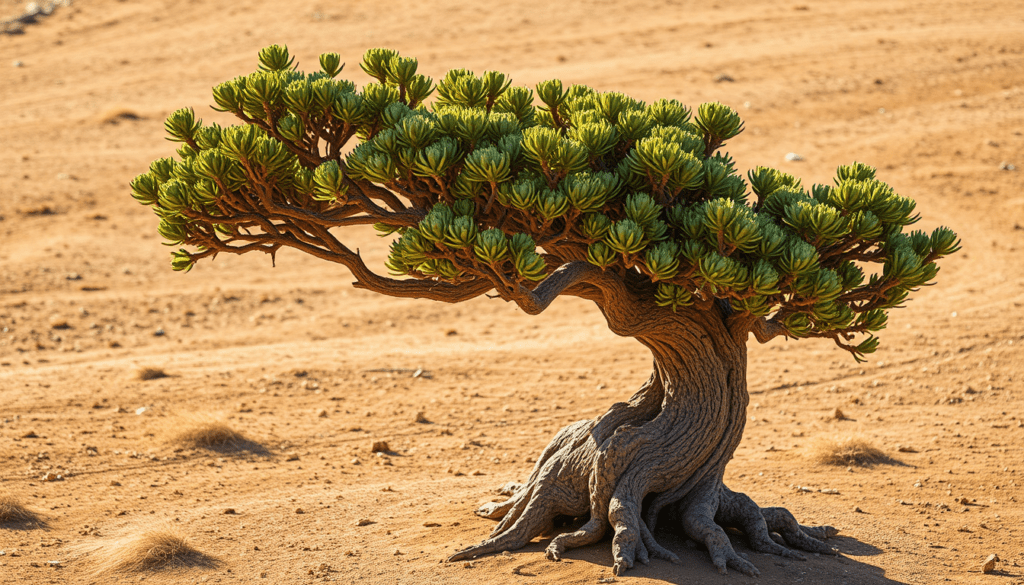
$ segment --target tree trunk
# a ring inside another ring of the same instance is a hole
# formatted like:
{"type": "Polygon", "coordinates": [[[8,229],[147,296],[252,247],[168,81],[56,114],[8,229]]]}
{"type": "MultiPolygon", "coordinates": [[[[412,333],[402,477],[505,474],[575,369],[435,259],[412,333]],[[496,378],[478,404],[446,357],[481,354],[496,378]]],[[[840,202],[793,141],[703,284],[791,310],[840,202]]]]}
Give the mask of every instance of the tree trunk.
{"type": "Polygon", "coordinates": [[[506,486],[507,501],[484,505],[476,513],[499,521],[490,538],[451,557],[451,561],[523,547],[535,537],[549,532],[556,516],[589,517],[577,531],[556,535],[547,548],[547,557],[558,561],[565,550],[598,542],[611,527],[615,574],[620,574],[638,561],[646,564],[651,556],[678,562],[677,556],[659,545],[651,535],[659,519],[681,527],[687,536],[704,544],[721,573],[730,567],[754,576],[758,569],[735,552],[721,526],[736,526],[745,532],[753,549],[794,558],[804,558],[782,544],[814,552],[834,552],[820,540],[837,533],[832,527],[802,527],[782,508],[759,508],[748,496],[730,491],[722,482],[725,467],[741,440],[749,397],[746,388],[746,341],[733,339],[718,308],[666,310],[650,302],[600,306],[613,333],[636,338],[654,354],[653,376],[626,402],[616,403],[598,419],[578,421],[562,429],[543,451],[526,483],[506,486]]]}

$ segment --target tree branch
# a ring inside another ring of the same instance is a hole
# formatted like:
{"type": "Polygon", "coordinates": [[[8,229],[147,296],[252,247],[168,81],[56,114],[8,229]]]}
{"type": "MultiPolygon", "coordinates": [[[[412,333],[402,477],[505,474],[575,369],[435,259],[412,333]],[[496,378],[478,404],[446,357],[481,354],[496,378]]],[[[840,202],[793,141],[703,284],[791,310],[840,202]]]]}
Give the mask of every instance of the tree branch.
{"type": "Polygon", "coordinates": [[[531,291],[521,285],[511,297],[523,311],[531,315],[541,314],[560,294],[571,294],[592,300],[600,305],[615,302],[636,302],[636,297],[620,278],[587,262],[575,261],[561,265],[531,291]],[[599,292],[601,298],[593,298],[594,288],[599,292]]]}

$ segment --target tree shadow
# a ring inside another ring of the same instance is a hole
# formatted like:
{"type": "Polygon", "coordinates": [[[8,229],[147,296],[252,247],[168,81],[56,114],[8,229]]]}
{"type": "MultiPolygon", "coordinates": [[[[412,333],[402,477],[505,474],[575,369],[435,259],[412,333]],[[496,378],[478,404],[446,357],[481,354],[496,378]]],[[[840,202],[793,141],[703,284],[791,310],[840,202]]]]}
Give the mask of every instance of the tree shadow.
{"type": "MultiPolygon", "coordinates": [[[[831,585],[906,585],[906,582],[885,577],[885,569],[859,561],[858,557],[878,556],[884,551],[872,545],[847,536],[829,538],[827,542],[841,551],[837,556],[804,553],[807,561],[787,559],[775,555],[758,553],[749,549],[744,536],[730,533],[730,538],[736,551],[745,556],[761,571],[757,582],[731,569],[726,576],[719,574],[704,547],[677,533],[658,530],[655,536],[660,544],[680,557],[681,563],[677,565],[660,559],[652,559],[648,565],[637,563],[624,577],[642,577],[676,585],[734,585],[751,582],[774,583],[827,583],[831,585]]],[[[602,541],[594,545],[566,551],[562,558],[569,562],[577,561],[605,567],[609,576],[613,575],[610,537],[606,536],[602,541]]],[[[541,554],[550,542],[550,537],[535,542],[511,554],[541,554]]],[[[536,573],[535,564],[549,561],[544,559],[524,564],[516,569],[523,575],[536,573]]],[[[574,530],[579,526],[575,523],[565,529],[574,530]]]]}

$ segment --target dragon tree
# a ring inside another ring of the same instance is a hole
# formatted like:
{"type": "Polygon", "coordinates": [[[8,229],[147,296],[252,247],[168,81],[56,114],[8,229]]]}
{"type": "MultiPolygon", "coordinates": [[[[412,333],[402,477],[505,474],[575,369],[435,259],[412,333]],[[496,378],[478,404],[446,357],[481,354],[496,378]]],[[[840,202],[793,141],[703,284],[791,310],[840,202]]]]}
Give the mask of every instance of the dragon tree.
{"type": "Polygon", "coordinates": [[[204,125],[189,108],[176,111],[165,122],[171,140],[181,143],[176,158],[160,158],[131,183],[133,197],[159,215],[159,235],[176,247],[171,267],[184,272],[206,257],[293,248],[348,268],[356,287],[387,295],[457,303],[486,295],[514,303],[531,316],[543,312],[560,295],[593,301],[615,334],[634,338],[653,355],[653,373],[637,392],[593,420],[581,420],[560,430],[545,448],[525,484],[509,484],[506,501],[486,504],[476,514],[499,521],[489,538],[450,557],[452,561],[521,547],[549,530],[558,515],[585,519],[578,529],[554,536],[545,552],[556,561],[569,549],[597,542],[610,531],[616,574],[652,557],[679,561],[652,536],[658,523],[669,524],[707,547],[714,566],[756,576],[758,568],[735,552],[722,526],[741,528],[755,551],[802,559],[800,552],[835,553],[823,540],[837,533],[831,526],[803,526],[784,508],[764,507],[722,484],[725,467],[742,439],[747,403],[747,340],[765,343],[776,337],[829,339],[859,361],[875,350],[888,313],[937,275],[936,261],[960,248],[956,233],[942,226],[931,233],[904,230],[918,220],[914,200],[898,195],[864,163],[838,167],[833,184],[805,187],[796,176],[758,165],[742,176],[723,146],[744,129],[738,113],[721,103],[702,103],[695,112],[672,98],[646,104],[627,95],[549,80],[530,88],[513,85],[504,73],[451,70],[438,83],[418,72],[417,61],[387,49],[371,49],[363,57],[360,68],[375,81],[362,86],[337,78],[343,67],[338,53],[323,53],[316,73],[301,73],[286,48],[274,45],[259,52],[259,70],[213,87],[214,109],[237,116],[237,126],[204,125]],[[371,270],[345,240],[346,227],[370,224],[391,241],[386,274],[371,270]]]}

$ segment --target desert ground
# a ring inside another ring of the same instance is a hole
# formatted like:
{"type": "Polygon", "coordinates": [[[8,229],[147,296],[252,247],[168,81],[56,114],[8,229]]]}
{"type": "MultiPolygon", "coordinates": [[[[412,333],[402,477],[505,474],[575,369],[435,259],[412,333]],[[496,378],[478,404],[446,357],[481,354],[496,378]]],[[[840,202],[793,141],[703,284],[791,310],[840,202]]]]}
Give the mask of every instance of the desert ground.
{"type": "MultiPolygon", "coordinates": [[[[918,202],[922,230],[948,224],[963,238],[963,251],[944,261],[937,281],[892,315],[878,352],[861,365],[826,340],[750,341],[750,405],[745,436],[725,480],[763,505],[786,505],[803,523],[836,525],[840,554],[797,562],[750,551],[739,534],[734,543],[761,570],[760,578],[718,574],[703,551],[663,528],[658,538],[683,559],[681,566],[654,560],[615,579],[630,583],[773,584],[1024,583],[1024,86],[1024,6],[1018,0],[689,2],[668,0],[479,3],[454,0],[239,2],[79,0],[0,38],[0,496],[24,505],[39,521],[0,523],[0,583],[517,583],[600,583],[612,579],[610,542],[570,551],[561,563],[544,559],[545,538],[519,551],[456,563],[442,562],[452,552],[485,538],[494,522],[472,515],[505,482],[523,479],[554,431],[628,397],[650,374],[650,356],[637,342],[610,334],[594,305],[564,298],[538,318],[486,297],[460,305],[385,298],[351,288],[347,270],[288,250],[276,257],[222,257],[185,274],[172,272],[152,213],[129,198],[128,181],[174,147],[163,139],[163,117],[189,105],[208,121],[230,122],[209,108],[211,85],[254,70],[260,47],[286,43],[303,67],[314,69],[318,53],[336,50],[349,63],[344,74],[360,84],[369,80],[356,66],[365,49],[384,45],[420,59],[420,70],[438,79],[450,68],[499,69],[526,86],[554,77],[652,100],[667,96],[691,105],[720,100],[741,112],[747,129],[727,147],[744,170],[765,163],[802,177],[805,184],[830,182],[835,166],[857,160],[879,167],[879,177],[918,202]],[[181,569],[117,572],[104,563],[122,553],[119,542],[155,530],[179,535],[204,556],[181,569]],[[828,466],[812,457],[826,440],[863,439],[886,453],[888,462],[865,466],[828,466]],[[205,421],[219,422],[241,436],[223,449],[193,448],[177,434],[205,421]],[[389,452],[371,453],[372,441],[387,441],[389,452]],[[990,554],[1000,558],[990,574],[981,569],[990,554]]],[[[345,237],[381,272],[388,244],[366,229],[345,237]]],[[[0,21],[22,13],[23,1],[1,1],[0,21]]]]}

